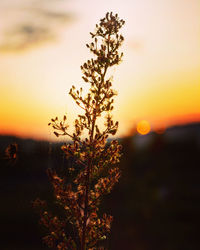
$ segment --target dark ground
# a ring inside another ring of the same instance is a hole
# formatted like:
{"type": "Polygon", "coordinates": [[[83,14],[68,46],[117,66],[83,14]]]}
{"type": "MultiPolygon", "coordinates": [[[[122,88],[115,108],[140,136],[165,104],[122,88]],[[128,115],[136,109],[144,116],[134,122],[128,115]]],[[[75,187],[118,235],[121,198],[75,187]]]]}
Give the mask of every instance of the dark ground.
{"type": "MultiPolygon", "coordinates": [[[[124,154],[120,164],[122,171],[122,178],[111,194],[104,199],[102,209],[113,215],[114,219],[110,244],[112,250],[198,250],[200,245],[199,234],[200,188],[200,123],[170,128],[163,134],[151,134],[144,136],[135,135],[120,140],[123,147],[124,154]]],[[[4,136],[0,136],[0,166],[1,170],[0,181],[0,193],[1,197],[0,210],[0,249],[7,250],[34,250],[47,249],[41,239],[45,232],[43,228],[38,224],[39,216],[34,211],[30,202],[38,197],[49,201],[53,200],[52,190],[46,174],[46,169],[50,167],[63,168],[67,165],[59,145],[49,143],[4,136]],[[5,159],[5,148],[15,141],[19,147],[16,160],[5,159]]]]}

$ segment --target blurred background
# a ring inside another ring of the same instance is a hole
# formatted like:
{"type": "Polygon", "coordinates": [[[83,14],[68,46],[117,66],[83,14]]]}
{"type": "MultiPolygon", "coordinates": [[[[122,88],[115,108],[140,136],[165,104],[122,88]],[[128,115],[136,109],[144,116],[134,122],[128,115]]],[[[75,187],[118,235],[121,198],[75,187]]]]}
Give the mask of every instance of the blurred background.
{"type": "Polygon", "coordinates": [[[80,65],[91,57],[85,45],[91,41],[89,33],[93,31],[96,24],[109,10],[127,22],[122,30],[125,40],[121,49],[124,53],[123,62],[112,70],[114,87],[119,94],[115,99],[114,119],[119,121],[120,126],[117,136],[123,146],[123,157],[119,166],[123,173],[120,182],[111,195],[106,198],[101,207],[115,216],[110,243],[112,250],[124,249],[147,250],[155,249],[172,250],[195,250],[199,248],[199,241],[197,233],[197,221],[200,202],[199,168],[200,164],[200,12],[200,4],[198,0],[139,0],[103,0],[99,1],[83,0],[0,0],[0,7],[0,133],[0,160],[1,174],[0,188],[1,199],[0,216],[1,226],[0,233],[2,237],[0,249],[46,249],[41,240],[44,231],[38,224],[38,219],[31,206],[31,201],[38,197],[52,201],[52,190],[46,175],[47,167],[64,168],[67,164],[60,147],[62,141],[54,136],[52,131],[47,125],[51,118],[62,117],[66,113],[71,127],[78,110],[68,93],[72,85],[86,87],[81,78],[80,65]],[[13,152],[11,159],[6,150],[11,143],[13,152]]]}

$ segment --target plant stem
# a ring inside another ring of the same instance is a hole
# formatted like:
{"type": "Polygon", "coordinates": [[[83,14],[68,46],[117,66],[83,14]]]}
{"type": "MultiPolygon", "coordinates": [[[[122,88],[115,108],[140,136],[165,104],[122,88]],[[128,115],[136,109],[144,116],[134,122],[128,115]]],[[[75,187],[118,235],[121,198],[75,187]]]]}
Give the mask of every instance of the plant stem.
{"type": "MultiPolygon", "coordinates": [[[[85,198],[84,211],[83,226],[82,233],[81,246],[81,250],[86,250],[86,225],[88,217],[88,210],[89,196],[90,178],[90,170],[92,166],[92,162],[94,150],[94,148],[90,148],[91,151],[92,149],[92,157],[91,155],[88,161],[88,165],[86,168],[86,172],[85,191],[85,198]]],[[[93,115],[91,132],[90,137],[90,146],[93,146],[93,144],[94,130],[95,126],[97,117],[96,114],[99,103],[98,99],[97,98],[95,105],[93,112],[94,112],[93,115]]],[[[106,62],[106,65],[104,67],[104,72],[102,73],[101,80],[100,84],[98,88],[98,95],[100,95],[100,91],[105,78],[106,73],[108,68],[108,64],[106,62]]],[[[108,54],[109,52],[109,42],[108,44],[108,54]]]]}
{"type": "MultiPolygon", "coordinates": [[[[88,162],[88,166],[86,168],[86,178],[85,187],[86,185],[85,198],[84,212],[83,225],[82,235],[81,246],[81,250],[85,250],[86,248],[86,241],[85,243],[86,235],[86,225],[88,213],[88,201],[89,195],[90,177],[90,170],[92,165],[92,161],[93,155],[89,158],[88,162]]],[[[92,145],[93,139],[94,129],[96,121],[96,114],[95,112],[92,124],[92,129],[90,139],[90,145],[92,145]]]]}

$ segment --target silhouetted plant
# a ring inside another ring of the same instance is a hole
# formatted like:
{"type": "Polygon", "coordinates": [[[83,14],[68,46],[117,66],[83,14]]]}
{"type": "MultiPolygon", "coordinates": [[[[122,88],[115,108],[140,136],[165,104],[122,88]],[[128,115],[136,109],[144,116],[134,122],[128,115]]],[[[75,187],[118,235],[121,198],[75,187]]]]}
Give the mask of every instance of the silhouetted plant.
{"type": "Polygon", "coordinates": [[[13,143],[9,144],[5,150],[5,156],[2,158],[4,159],[9,163],[13,165],[15,165],[16,161],[17,163],[18,155],[18,144],[16,143],[13,143]]]}
{"type": "Polygon", "coordinates": [[[111,12],[106,14],[105,18],[101,19],[94,32],[90,33],[93,40],[91,43],[86,45],[95,56],[86,62],[81,67],[84,82],[91,84],[89,91],[83,98],[82,89],[77,90],[73,85],[69,93],[83,112],[75,121],[73,135],[68,132],[67,118],[64,116],[62,121],[58,121],[57,117],[48,124],[53,127],[55,136],[69,136],[72,142],[61,146],[68,160],[73,162],[73,166],[68,169],[69,174],[61,177],[52,169],[48,169],[48,176],[53,185],[56,201],[64,211],[64,217],[60,218],[51,214],[46,208],[46,203],[38,199],[35,201],[35,205],[40,208],[41,222],[49,229],[49,234],[44,239],[48,246],[59,249],[78,249],[82,250],[91,249],[107,249],[101,245],[101,242],[106,240],[110,233],[111,228],[112,216],[105,214],[100,218],[98,213],[100,202],[103,196],[111,191],[113,187],[120,177],[120,169],[114,165],[119,162],[121,147],[116,140],[112,140],[109,145],[106,145],[106,141],[109,135],[115,135],[118,128],[118,122],[113,121],[110,112],[113,108],[114,97],[116,93],[112,88],[112,80],[106,74],[109,68],[120,63],[123,53],[119,54],[118,50],[124,40],[123,36],[119,34],[119,29],[123,26],[125,22],[111,12]],[[97,123],[98,118],[100,118],[103,113],[107,113],[105,122],[105,126],[102,130],[97,123]]]}

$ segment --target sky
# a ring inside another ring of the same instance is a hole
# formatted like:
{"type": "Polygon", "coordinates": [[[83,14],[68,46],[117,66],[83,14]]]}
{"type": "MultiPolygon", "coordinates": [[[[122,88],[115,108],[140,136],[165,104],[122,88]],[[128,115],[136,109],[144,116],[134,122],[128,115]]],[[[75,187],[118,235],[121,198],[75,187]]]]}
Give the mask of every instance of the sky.
{"type": "Polygon", "coordinates": [[[114,87],[119,94],[115,99],[113,117],[120,122],[118,136],[127,135],[139,121],[148,121],[152,129],[169,126],[181,123],[200,121],[200,2],[196,0],[126,0],[122,1],[116,0],[103,0],[99,1],[91,0],[0,0],[0,14],[1,18],[0,27],[0,134],[8,134],[30,138],[51,140],[53,132],[47,125],[51,118],[60,117],[67,113],[68,122],[73,128],[73,121],[79,110],[68,93],[72,85],[86,87],[82,80],[80,66],[92,56],[84,44],[91,41],[89,33],[93,31],[100,18],[104,17],[107,11],[111,11],[127,22],[121,32],[125,38],[121,49],[124,53],[123,62],[112,70],[114,87]]]}

